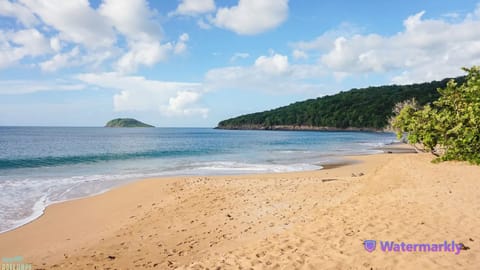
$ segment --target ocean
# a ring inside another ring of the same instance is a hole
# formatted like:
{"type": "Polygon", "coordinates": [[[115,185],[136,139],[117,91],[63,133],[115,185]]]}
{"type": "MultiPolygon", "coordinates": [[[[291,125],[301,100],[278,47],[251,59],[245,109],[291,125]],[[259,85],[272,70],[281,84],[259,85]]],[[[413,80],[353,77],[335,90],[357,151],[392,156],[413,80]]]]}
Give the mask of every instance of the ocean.
{"type": "Polygon", "coordinates": [[[0,232],[8,231],[31,221],[42,214],[46,206],[53,203],[102,193],[112,188],[135,180],[153,177],[191,175],[213,175],[285,172],[322,169],[322,165],[338,162],[345,155],[371,154],[380,152],[374,148],[397,141],[393,133],[347,132],[278,131],[242,131],[220,130],[208,128],[132,128],[40,127],[0,127],[0,228],[0,232]]]}

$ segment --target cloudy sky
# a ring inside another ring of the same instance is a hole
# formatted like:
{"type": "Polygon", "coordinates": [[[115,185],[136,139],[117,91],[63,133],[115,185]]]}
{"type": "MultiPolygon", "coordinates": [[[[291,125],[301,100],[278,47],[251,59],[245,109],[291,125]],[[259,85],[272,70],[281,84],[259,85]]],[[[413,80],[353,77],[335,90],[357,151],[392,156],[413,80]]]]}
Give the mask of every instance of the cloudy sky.
{"type": "Polygon", "coordinates": [[[0,0],[0,125],[100,126],[114,117],[132,117],[159,126],[180,126],[213,127],[221,120],[241,114],[263,110],[356,87],[429,81],[463,74],[460,67],[480,64],[480,1],[426,0],[422,1],[382,0],[359,1],[355,0],[318,1],[314,0],[168,0],[160,1],[134,0],[0,0]]]}

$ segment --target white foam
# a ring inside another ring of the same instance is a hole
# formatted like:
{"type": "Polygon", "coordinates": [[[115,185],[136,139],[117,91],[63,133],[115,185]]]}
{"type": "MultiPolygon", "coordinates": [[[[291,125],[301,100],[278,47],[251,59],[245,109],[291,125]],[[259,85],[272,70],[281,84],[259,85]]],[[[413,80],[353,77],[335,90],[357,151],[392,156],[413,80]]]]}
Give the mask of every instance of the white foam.
{"type": "Polygon", "coordinates": [[[320,169],[323,167],[314,165],[302,163],[298,164],[290,164],[286,165],[282,164],[256,164],[236,162],[224,161],[217,161],[215,162],[209,162],[193,164],[196,170],[211,171],[230,171],[234,172],[238,171],[245,172],[291,172],[295,171],[316,170],[320,169]]]}
{"type": "Polygon", "coordinates": [[[0,181],[0,190],[2,190],[2,195],[0,198],[0,207],[2,210],[0,213],[0,233],[11,230],[30,222],[43,214],[45,208],[49,205],[55,203],[78,198],[95,195],[105,191],[122,182],[121,180],[130,179],[130,177],[142,177],[138,174],[136,175],[105,175],[77,176],[61,178],[37,179],[26,178],[0,181]]]}
{"type": "Polygon", "coordinates": [[[31,178],[4,180],[0,181],[0,190],[2,190],[2,195],[0,198],[0,208],[3,210],[0,213],[0,233],[11,230],[30,222],[41,216],[44,212],[45,208],[51,204],[83,197],[91,196],[105,192],[114,187],[133,180],[146,178],[163,176],[186,175],[225,174],[236,174],[282,172],[288,172],[323,169],[322,167],[305,163],[291,164],[257,164],[228,161],[212,161],[210,162],[201,162],[191,163],[187,166],[182,168],[178,167],[174,167],[161,171],[155,171],[148,173],[137,173],[106,175],[100,174],[81,176],[42,178],[35,179],[31,178]]]}

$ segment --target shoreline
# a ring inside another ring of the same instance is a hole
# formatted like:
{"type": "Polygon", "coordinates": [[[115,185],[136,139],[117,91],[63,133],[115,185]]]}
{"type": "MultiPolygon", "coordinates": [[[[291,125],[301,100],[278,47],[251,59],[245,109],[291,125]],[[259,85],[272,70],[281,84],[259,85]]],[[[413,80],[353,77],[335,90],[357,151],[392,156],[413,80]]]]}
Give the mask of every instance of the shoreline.
{"type": "Polygon", "coordinates": [[[362,265],[383,268],[423,266],[471,266],[480,264],[479,249],[480,230],[475,226],[480,220],[474,213],[480,209],[480,199],[475,194],[479,167],[458,163],[430,164],[431,156],[423,154],[397,154],[393,153],[350,157],[355,163],[314,171],[226,176],[195,176],[146,179],[132,182],[98,195],[50,205],[41,217],[16,229],[0,234],[0,256],[5,257],[23,256],[26,263],[33,263],[34,267],[47,269],[61,267],[71,269],[100,267],[143,268],[158,267],[162,269],[224,266],[255,265],[271,268],[277,263],[281,267],[293,268],[303,265],[343,268],[362,265]],[[444,254],[395,254],[367,253],[360,242],[369,239],[430,242],[449,240],[461,242],[471,248],[447,259],[444,254]],[[288,246],[297,247],[295,253],[288,246]]]}
{"type": "MultiPolygon", "coordinates": [[[[242,176],[252,176],[268,174],[301,173],[299,172],[314,172],[320,170],[327,170],[337,168],[354,164],[359,162],[353,159],[349,159],[349,157],[354,157],[383,154],[379,152],[380,153],[373,153],[358,155],[348,155],[340,156],[340,159],[335,161],[324,164],[312,164],[320,167],[320,169],[314,170],[304,170],[288,172],[277,172],[243,173],[200,175],[170,175],[130,179],[121,184],[111,187],[89,195],[77,197],[60,201],[52,202],[44,206],[40,213],[38,214],[33,213],[32,216],[26,217],[23,219],[28,221],[15,227],[4,231],[0,231],[0,235],[16,230],[31,223],[40,218],[44,215],[47,208],[53,205],[60,204],[71,201],[86,199],[106,193],[118,188],[121,188],[127,185],[133,184],[137,182],[155,179],[155,180],[184,178],[189,177],[219,177],[242,176]]],[[[414,153],[409,150],[414,150],[410,145],[403,143],[392,143],[381,147],[371,148],[374,150],[383,151],[383,153],[414,153]]]]}
{"type": "MultiPolygon", "coordinates": [[[[51,206],[77,200],[86,199],[100,195],[111,191],[118,188],[121,188],[127,185],[134,184],[138,182],[150,180],[175,179],[183,178],[200,177],[220,177],[243,176],[255,176],[260,175],[279,174],[283,174],[305,172],[314,172],[320,170],[325,170],[349,165],[355,162],[346,160],[343,162],[334,162],[323,165],[313,165],[321,168],[314,170],[304,170],[288,172],[271,172],[249,173],[215,174],[205,175],[201,174],[197,175],[170,175],[151,177],[139,178],[131,179],[122,184],[113,186],[95,193],[83,196],[52,202],[48,204],[37,214],[35,214],[35,210],[32,215],[24,218],[24,220],[29,220],[22,224],[10,229],[4,231],[0,231],[0,236],[5,233],[11,232],[29,224],[42,217],[45,213],[46,209],[51,206]]],[[[370,155],[369,153],[364,155],[370,155]]]]}
{"type": "Polygon", "coordinates": [[[355,127],[350,127],[342,128],[323,126],[289,125],[276,125],[272,126],[256,125],[246,125],[230,126],[218,126],[213,129],[226,130],[251,130],[274,131],[307,131],[330,132],[366,132],[383,133],[381,132],[388,133],[392,133],[392,131],[385,129],[381,129],[365,127],[361,128],[355,127]]]}
{"type": "MultiPolygon", "coordinates": [[[[241,176],[246,176],[268,174],[284,173],[307,172],[313,172],[319,170],[323,170],[346,166],[356,162],[347,158],[351,157],[381,154],[377,153],[368,153],[360,155],[350,155],[338,156],[336,160],[323,164],[310,164],[313,166],[317,166],[320,168],[315,170],[310,169],[286,172],[263,172],[253,173],[255,172],[243,173],[233,172],[230,174],[210,174],[206,175],[202,174],[168,175],[164,175],[149,177],[123,179],[122,183],[88,195],[71,198],[59,201],[51,202],[42,207],[42,210],[37,212],[33,211],[32,215],[24,218],[23,220],[28,220],[25,222],[8,230],[0,231],[0,235],[12,231],[29,224],[40,218],[44,215],[47,208],[53,205],[92,197],[105,193],[117,188],[137,182],[153,179],[165,179],[191,177],[218,177],[241,176]]],[[[397,153],[403,153],[402,149],[410,147],[408,146],[404,146],[400,148],[391,148],[401,150],[397,153]]],[[[383,151],[383,147],[372,148],[371,150],[383,151]]]]}

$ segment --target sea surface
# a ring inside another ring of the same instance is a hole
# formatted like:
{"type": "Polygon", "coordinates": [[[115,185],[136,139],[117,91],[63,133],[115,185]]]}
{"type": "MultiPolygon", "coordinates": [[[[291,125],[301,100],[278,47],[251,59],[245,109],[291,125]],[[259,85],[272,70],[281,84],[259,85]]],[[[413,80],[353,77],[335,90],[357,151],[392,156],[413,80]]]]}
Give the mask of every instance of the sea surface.
{"type": "Polygon", "coordinates": [[[285,172],[322,169],[321,165],[338,162],[343,156],[353,154],[371,154],[380,152],[374,148],[397,141],[392,133],[285,131],[235,131],[204,128],[91,128],[69,127],[0,127],[0,232],[11,230],[36,218],[42,214],[46,206],[53,203],[98,194],[112,188],[138,179],[154,177],[188,175],[205,175],[285,172]]]}

